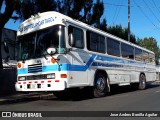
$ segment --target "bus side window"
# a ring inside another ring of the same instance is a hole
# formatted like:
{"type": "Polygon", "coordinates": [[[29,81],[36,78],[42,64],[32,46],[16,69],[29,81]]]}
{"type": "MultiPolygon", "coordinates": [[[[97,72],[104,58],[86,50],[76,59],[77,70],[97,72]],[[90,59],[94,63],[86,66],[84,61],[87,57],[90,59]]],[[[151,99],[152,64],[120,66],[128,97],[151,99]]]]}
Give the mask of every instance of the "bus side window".
{"type": "Polygon", "coordinates": [[[150,52],[149,57],[149,62],[151,63],[155,63],[155,58],[154,54],[151,54],[150,52]]]}
{"type": "Polygon", "coordinates": [[[142,50],[137,48],[135,48],[135,60],[140,61],[142,61],[142,50]]]}
{"type": "Polygon", "coordinates": [[[88,50],[95,51],[93,52],[105,53],[106,52],[105,43],[105,37],[100,35],[99,34],[88,31],[87,32],[87,46],[88,50]]]}
{"type": "Polygon", "coordinates": [[[143,51],[143,61],[147,63],[149,62],[149,53],[145,51],[143,51]]]}
{"type": "Polygon", "coordinates": [[[124,43],[121,43],[121,47],[122,57],[130,59],[134,59],[134,48],[131,46],[124,43]]]}
{"type": "Polygon", "coordinates": [[[72,47],[80,48],[83,49],[84,47],[84,34],[82,30],[78,28],[71,26],[69,26],[68,29],[68,34],[69,36],[72,32],[73,35],[74,43],[72,47]]]}
{"type": "Polygon", "coordinates": [[[107,38],[107,53],[110,55],[112,55],[120,57],[120,42],[115,40],[111,38],[107,38]]]}

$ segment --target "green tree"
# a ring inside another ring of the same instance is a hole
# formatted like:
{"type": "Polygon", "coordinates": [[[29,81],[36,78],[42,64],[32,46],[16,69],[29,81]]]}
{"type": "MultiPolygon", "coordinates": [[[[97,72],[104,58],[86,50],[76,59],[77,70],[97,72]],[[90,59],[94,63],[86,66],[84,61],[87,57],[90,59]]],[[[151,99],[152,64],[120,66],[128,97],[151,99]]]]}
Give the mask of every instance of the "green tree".
{"type": "MultiPolygon", "coordinates": [[[[77,0],[35,0],[0,0],[0,12],[1,10],[0,17],[0,37],[1,39],[2,30],[10,18],[15,19],[13,20],[21,19],[22,21],[28,18],[32,15],[36,14],[39,12],[52,11],[54,10],[67,15],[75,19],[77,19],[81,21],[91,25],[95,25],[96,27],[100,27],[100,19],[103,14],[103,8],[104,10],[103,2],[99,2],[101,1],[99,0],[96,1],[98,2],[94,3],[94,0],[81,0],[83,1],[77,0]],[[1,12],[4,11],[3,13],[1,12]]],[[[4,67],[2,65],[1,48],[1,44],[0,47],[0,68],[4,67]]]]}
{"type": "Polygon", "coordinates": [[[57,11],[59,11],[61,13],[71,17],[72,18],[79,20],[85,23],[90,25],[94,25],[96,27],[100,28],[100,19],[103,14],[104,8],[103,2],[102,2],[99,0],[96,1],[96,3],[94,3],[94,0],[60,0],[58,1],[57,2],[57,11]]]}
{"type": "Polygon", "coordinates": [[[96,0],[98,1],[94,4],[93,9],[93,13],[91,21],[91,24],[94,24],[95,22],[95,27],[99,28],[100,30],[100,19],[103,14],[104,10],[104,6],[102,1],[101,3],[100,0],[96,0]]]}
{"type": "Polygon", "coordinates": [[[27,19],[32,15],[34,15],[38,13],[49,11],[53,11],[57,9],[57,2],[56,2],[53,0],[19,0],[20,2],[18,9],[15,9],[15,10],[19,17],[19,19],[23,20],[27,19]]]}
{"type": "MultiPolygon", "coordinates": [[[[111,26],[107,27],[107,32],[111,34],[121,38],[127,41],[128,39],[128,29],[126,28],[122,28],[122,26],[121,25],[117,25],[115,26],[111,26]]],[[[130,38],[130,42],[134,43],[135,45],[136,43],[136,39],[134,34],[132,33],[131,32],[130,38]]]]}
{"type": "Polygon", "coordinates": [[[150,38],[145,37],[144,39],[139,39],[137,40],[137,44],[141,46],[142,47],[146,48],[154,52],[155,54],[156,60],[156,64],[158,64],[158,59],[160,56],[160,50],[157,43],[156,39],[152,37],[148,37],[150,38]]]}
{"type": "Polygon", "coordinates": [[[104,18],[102,22],[100,24],[100,29],[107,32],[107,20],[104,18]]]}
{"type": "MultiPolygon", "coordinates": [[[[15,20],[17,20],[17,16],[16,16],[13,14],[16,9],[18,8],[19,4],[20,4],[18,0],[0,0],[0,43],[1,43],[2,33],[2,30],[7,22],[9,22],[7,21],[11,18],[15,20]],[[2,7],[5,5],[5,8],[2,7]]],[[[0,68],[2,68],[3,67],[2,62],[1,46],[1,44],[0,45],[0,68]]]]}
{"type": "MultiPolygon", "coordinates": [[[[53,0],[46,0],[48,1],[44,0],[0,0],[0,37],[1,39],[2,31],[2,30],[7,22],[10,20],[8,19],[14,19],[15,21],[19,19],[24,20],[28,18],[32,15],[37,14],[39,12],[51,11],[52,9],[52,11],[57,9],[57,2],[56,2],[53,0]]],[[[0,68],[4,67],[3,66],[2,63],[1,46],[0,44],[0,68]]],[[[1,44],[1,40],[0,38],[0,42],[1,44]]]]}

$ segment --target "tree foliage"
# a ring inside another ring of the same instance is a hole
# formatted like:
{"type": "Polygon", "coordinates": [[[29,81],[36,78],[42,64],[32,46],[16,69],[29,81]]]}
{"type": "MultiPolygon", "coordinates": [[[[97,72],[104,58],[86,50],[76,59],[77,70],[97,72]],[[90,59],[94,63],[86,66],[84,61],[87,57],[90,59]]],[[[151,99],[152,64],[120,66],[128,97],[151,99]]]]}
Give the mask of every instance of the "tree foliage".
{"type": "Polygon", "coordinates": [[[158,64],[158,60],[160,56],[160,50],[157,43],[156,39],[152,37],[147,38],[146,36],[144,39],[139,39],[137,40],[137,44],[152,51],[155,53],[156,60],[156,64],[158,64]]]}
{"type": "MultiPolygon", "coordinates": [[[[103,14],[104,6],[103,7],[103,2],[100,2],[100,0],[97,0],[95,4],[94,1],[95,0],[0,0],[0,37],[1,39],[2,29],[11,17],[13,20],[21,19],[22,21],[28,18],[32,15],[36,14],[39,12],[53,11],[57,11],[64,14],[69,16],[75,19],[77,19],[81,21],[91,25],[96,25],[94,26],[99,27],[100,25],[100,19],[103,14]],[[1,12],[4,11],[3,13],[1,12]]],[[[0,47],[0,68],[4,67],[2,65],[1,48],[1,44],[0,47]]]]}
{"type": "Polygon", "coordinates": [[[94,23],[95,22],[95,27],[99,28],[100,29],[100,18],[101,18],[101,16],[103,15],[103,12],[104,12],[104,5],[103,5],[103,2],[100,2],[100,0],[97,0],[96,4],[93,6],[93,15],[92,15],[92,19],[91,20],[92,20],[92,22],[91,23],[94,23]],[[94,20],[95,20],[95,21],[94,20]],[[93,21],[94,21],[94,22],[93,21]]]}
{"type": "MultiPolygon", "coordinates": [[[[108,26],[107,28],[107,23],[105,18],[100,25],[100,29],[109,33],[116,36],[121,38],[127,41],[128,39],[128,29],[126,28],[122,28],[122,26],[120,25],[112,26],[108,26]]],[[[131,33],[130,38],[130,42],[131,42],[135,44],[136,44],[136,39],[135,35],[131,33]]]]}
{"type": "Polygon", "coordinates": [[[18,9],[16,9],[16,13],[18,14],[19,18],[19,19],[23,20],[27,19],[32,15],[42,12],[51,11],[56,10],[56,4],[55,0],[19,0],[20,2],[18,9]]]}
{"type": "MultiPolygon", "coordinates": [[[[126,40],[128,39],[128,29],[126,28],[122,28],[122,26],[121,25],[111,26],[107,26],[107,20],[105,19],[104,18],[101,22],[101,17],[103,14],[104,10],[104,6],[102,0],[95,0],[97,1],[91,0],[0,0],[0,39],[1,37],[2,29],[6,23],[7,23],[10,18],[15,20],[20,19],[23,21],[24,20],[28,18],[32,15],[36,14],[40,12],[53,11],[57,11],[61,13],[71,17],[74,19],[75,19],[79,20],[88,24],[96,27],[102,30],[126,40]]],[[[136,39],[134,34],[131,34],[131,39],[130,39],[132,43],[136,43],[136,39]]],[[[1,50],[1,44],[0,47],[0,68],[2,67],[1,50]]],[[[154,40],[150,40],[151,42],[155,42],[155,38],[154,40]]],[[[155,46],[155,53],[157,49],[155,46]]],[[[141,41],[142,40],[137,41],[140,43],[141,41]]],[[[149,38],[147,39],[152,39],[150,38],[149,38]]],[[[158,57],[157,53],[156,54],[158,57]]]]}
{"type": "MultiPolygon", "coordinates": [[[[16,20],[17,18],[17,17],[13,15],[13,12],[17,9],[19,5],[19,1],[17,0],[0,0],[0,44],[1,42],[1,36],[2,38],[1,34],[2,36],[2,30],[7,22],[9,22],[7,21],[11,18],[16,20]],[[5,8],[3,8],[3,6],[5,3],[5,8]]],[[[1,48],[1,44],[0,45],[0,68],[4,67],[2,65],[2,61],[1,48]]]]}
{"type": "Polygon", "coordinates": [[[94,0],[61,0],[57,1],[57,11],[59,11],[59,12],[71,17],[72,18],[79,20],[90,25],[94,25],[99,28],[100,24],[100,19],[103,14],[104,8],[103,2],[102,2],[99,0],[96,1],[96,3],[94,3],[94,0]]]}

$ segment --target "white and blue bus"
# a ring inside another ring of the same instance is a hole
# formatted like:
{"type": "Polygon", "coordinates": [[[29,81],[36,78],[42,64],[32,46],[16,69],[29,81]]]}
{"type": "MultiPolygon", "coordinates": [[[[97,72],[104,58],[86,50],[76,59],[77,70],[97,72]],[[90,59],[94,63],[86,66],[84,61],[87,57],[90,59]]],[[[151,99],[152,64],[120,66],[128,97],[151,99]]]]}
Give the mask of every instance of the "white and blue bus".
{"type": "Polygon", "coordinates": [[[106,96],[109,91],[110,93],[110,86],[115,85],[124,86],[134,84],[140,89],[145,89],[147,82],[151,82],[156,80],[155,54],[151,51],[131,43],[81,22],[64,15],[54,11],[50,12],[39,13],[33,16],[32,16],[21,24],[17,32],[17,40],[19,48],[18,53],[17,74],[16,91],[53,91],[54,94],[58,96],[63,94],[67,89],[74,88],[78,88],[87,87],[91,86],[93,93],[95,97],[99,97],[106,96]]]}

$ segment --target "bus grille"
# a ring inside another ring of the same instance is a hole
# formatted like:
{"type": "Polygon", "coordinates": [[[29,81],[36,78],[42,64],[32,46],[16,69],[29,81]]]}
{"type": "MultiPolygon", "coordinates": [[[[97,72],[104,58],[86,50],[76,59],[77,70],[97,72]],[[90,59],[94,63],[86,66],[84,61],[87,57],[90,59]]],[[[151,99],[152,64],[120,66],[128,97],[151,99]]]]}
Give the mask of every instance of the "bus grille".
{"type": "Polygon", "coordinates": [[[42,64],[35,64],[31,65],[28,65],[28,73],[31,73],[42,72],[42,64]]]}
{"type": "Polygon", "coordinates": [[[46,75],[45,75],[41,74],[43,75],[38,75],[26,76],[26,79],[29,80],[34,80],[45,79],[46,77],[46,75]]]}

